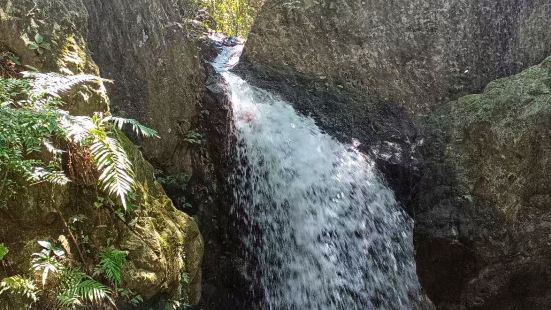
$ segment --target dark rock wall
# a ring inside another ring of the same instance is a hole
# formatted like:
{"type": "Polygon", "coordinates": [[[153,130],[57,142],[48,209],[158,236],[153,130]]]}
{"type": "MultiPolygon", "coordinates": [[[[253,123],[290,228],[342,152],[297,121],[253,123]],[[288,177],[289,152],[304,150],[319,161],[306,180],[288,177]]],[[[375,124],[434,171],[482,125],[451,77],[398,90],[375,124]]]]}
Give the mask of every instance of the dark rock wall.
{"type": "MultiPolygon", "coordinates": [[[[205,250],[208,254],[203,260],[203,272],[204,276],[202,301],[200,305],[203,309],[258,309],[254,303],[258,292],[254,286],[251,274],[255,272],[255,267],[241,241],[243,235],[251,232],[246,222],[245,215],[234,207],[235,202],[232,178],[236,165],[235,159],[236,141],[232,107],[229,96],[229,90],[224,79],[210,64],[206,63],[205,67],[209,77],[206,82],[206,90],[204,94],[199,121],[199,128],[204,140],[203,145],[194,149],[192,159],[194,171],[190,186],[192,203],[197,209],[197,215],[205,240],[205,250]]],[[[210,56],[209,61],[216,57],[217,52],[204,54],[210,56]]]]}

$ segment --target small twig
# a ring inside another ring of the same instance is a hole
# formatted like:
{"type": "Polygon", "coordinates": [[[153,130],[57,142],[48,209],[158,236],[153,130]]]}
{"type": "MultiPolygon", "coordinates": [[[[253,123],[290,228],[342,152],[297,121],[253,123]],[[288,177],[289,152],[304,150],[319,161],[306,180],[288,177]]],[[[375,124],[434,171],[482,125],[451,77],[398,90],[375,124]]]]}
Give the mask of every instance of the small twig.
{"type": "Polygon", "coordinates": [[[75,245],[76,248],[80,258],[82,262],[84,267],[87,269],[87,265],[86,260],[85,260],[76,238],[72,232],[62,213],[57,209],[55,209],[55,210],[63,222],[64,225],[71,239],[75,245]]]}
{"type": "Polygon", "coordinates": [[[7,168],[2,181],[2,186],[0,188],[0,197],[1,197],[5,186],[9,170],[8,168],[7,168]]]}

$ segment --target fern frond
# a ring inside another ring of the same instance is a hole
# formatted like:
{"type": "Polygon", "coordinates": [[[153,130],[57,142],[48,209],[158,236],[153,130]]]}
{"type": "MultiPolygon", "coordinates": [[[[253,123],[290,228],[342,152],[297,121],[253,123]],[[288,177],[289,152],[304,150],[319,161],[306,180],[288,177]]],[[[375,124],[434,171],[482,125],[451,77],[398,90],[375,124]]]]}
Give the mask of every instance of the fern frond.
{"type": "Polygon", "coordinates": [[[65,175],[66,174],[62,171],[48,171],[44,176],[45,181],[49,182],[50,183],[62,186],[72,181],[65,175]]]}
{"type": "Polygon", "coordinates": [[[2,243],[0,243],[0,263],[9,252],[9,250],[7,246],[6,246],[2,243]]]}
{"type": "Polygon", "coordinates": [[[152,138],[160,138],[157,131],[151,128],[145,126],[141,124],[141,123],[134,119],[130,119],[118,117],[110,117],[110,121],[111,121],[120,129],[122,129],[125,124],[131,125],[131,126],[133,130],[137,135],[141,135],[145,137],[152,138]]]}
{"type": "Polygon", "coordinates": [[[59,304],[66,307],[69,306],[79,306],[86,303],[97,304],[106,301],[113,303],[112,296],[111,298],[112,292],[104,285],[77,269],[66,269],[64,272],[62,282],[62,289],[60,293],[57,297],[59,304]]]}
{"type": "Polygon", "coordinates": [[[112,81],[88,74],[68,75],[64,75],[57,73],[47,73],[27,72],[23,72],[23,77],[31,79],[32,92],[36,95],[44,93],[54,97],[59,97],[69,92],[74,88],[81,85],[92,82],[110,82],[112,81]]]}
{"type": "Polygon", "coordinates": [[[117,287],[121,284],[122,278],[122,271],[123,267],[126,262],[126,258],[127,256],[126,252],[122,251],[112,248],[106,248],[100,255],[100,266],[102,271],[109,280],[117,287]]]}
{"type": "Polygon", "coordinates": [[[0,283],[0,294],[6,293],[10,293],[26,297],[35,303],[38,299],[38,290],[34,283],[31,279],[24,278],[18,275],[10,277],[4,279],[0,283]]]}
{"type": "Polygon", "coordinates": [[[102,113],[97,113],[92,117],[64,115],[61,122],[67,136],[73,141],[82,145],[89,147],[90,151],[100,175],[98,181],[101,188],[111,195],[115,195],[120,198],[124,208],[127,209],[127,196],[130,193],[135,182],[134,174],[131,163],[125,151],[120,144],[117,139],[109,136],[109,133],[104,125],[108,121],[110,117],[104,117],[102,113]]]}
{"type": "Polygon", "coordinates": [[[60,124],[64,131],[67,138],[78,144],[83,144],[87,138],[88,139],[90,135],[90,131],[94,129],[95,127],[94,123],[91,121],[90,117],[84,116],[72,116],[68,114],[63,114],[60,120],[60,124]]]}
{"type": "Polygon", "coordinates": [[[65,152],[65,151],[62,150],[55,147],[51,141],[46,139],[46,140],[43,141],[43,144],[47,150],[49,152],[53,155],[55,156],[59,156],[65,152]]]}
{"type": "Polygon", "coordinates": [[[115,195],[121,199],[124,209],[127,209],[127,196],[131,191],[135,181],[134,173],[130,162],[125,151],[117,140],[111,137],[107,136],[102,137],[97,135],[90,146],[90,151],[98,169],[101,173],[99,177],[99,183],[102,188],[111,195],[115,195]]]}
{"type": "Polygon", "coordinates": [[[63,171],[51,171],[46,169],[42,167],[35,167],[33,171],[27,179],[29,181],[37,183],[42,182],[48,182],[57,185],[63,186],[70,182],[70,180],[63,171]]]}
{"type": "Polygon", "coordinates": [[[65,176],[64,172],[60,171],[50,171],[42,167],[35,167],[31,174],[27,178],[28,181],[37,183],[44,182],[49,182],[56,185],[66,185],[70,180],[65,176]]]}

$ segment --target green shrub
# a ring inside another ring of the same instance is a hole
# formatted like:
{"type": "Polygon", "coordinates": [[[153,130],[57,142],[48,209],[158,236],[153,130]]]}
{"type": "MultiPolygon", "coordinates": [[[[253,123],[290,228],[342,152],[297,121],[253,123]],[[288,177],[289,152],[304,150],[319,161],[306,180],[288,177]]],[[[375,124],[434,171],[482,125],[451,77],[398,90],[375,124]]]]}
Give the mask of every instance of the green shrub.
{"type": "Polygon", "coordinates": [[[254,19],[263,1],[259,0],[195,0],[198,5],[208,11],[212,18],[212,22],[206,24],[211,28],[216,31],[226,35],[239,36],[246,38],[254,22],[254,19]]]}
{"type": "Polygon", "coordinates": [[[120,129],[125,125],[131,126],[136,133],[148,137],[158,137],[157,132],[140,124],[135,120],[116,117],[98,112],[91,116],[72,116],[61,109],[63,103],[57,95],[90,80],[97,81],[97,77],[88,75],[64,76],[53,74],[33,74],[32,76],[38,85],[32,85],[32,80],[0,79],[0,198],[0,207],[5,206],[19,188],[21,177],[32,185],[43,182],[48,182],[63,185],[70,181],[62,171],[60,156],[63,151],[55,147],[53,141],[62,141],[76,144],[82,148],[90,150],[95,166],[99,172],[98,185],[108,194],[117,197],[126,210],[128,195],[132,192],[135,181],[133,169],[126,153],[119,142],[116,129],[120,129]],[[45,150],[52,155],[50,160],[43,160],[41,155],[45,150]]]}

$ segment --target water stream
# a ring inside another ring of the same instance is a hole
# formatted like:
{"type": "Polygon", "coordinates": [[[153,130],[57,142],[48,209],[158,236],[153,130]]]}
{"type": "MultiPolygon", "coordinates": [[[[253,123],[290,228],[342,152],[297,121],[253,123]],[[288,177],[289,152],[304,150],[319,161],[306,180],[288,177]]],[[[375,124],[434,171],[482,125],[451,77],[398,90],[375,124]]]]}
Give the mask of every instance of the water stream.
{"type": "Polygon", "coordinates": [[[410,309],[420,290],[415,269],[411,219],[399,208],[392,191],[387,188],[370,159],[355,149],[355,145],[341,143],[322,131],[311,118],[299,115],[291,105],[269,92],[253,87],[228,69],[237,63],[242,46],[225,48],[213,64],[229,85],[234,112],[234,121],[236,125],[238,166],[234,174],[236,204],[256,233],[245,236],[242,241],[254,256],[259,268],[258,285],[262,288],[264,303],[270,309],[410,309]]]}

